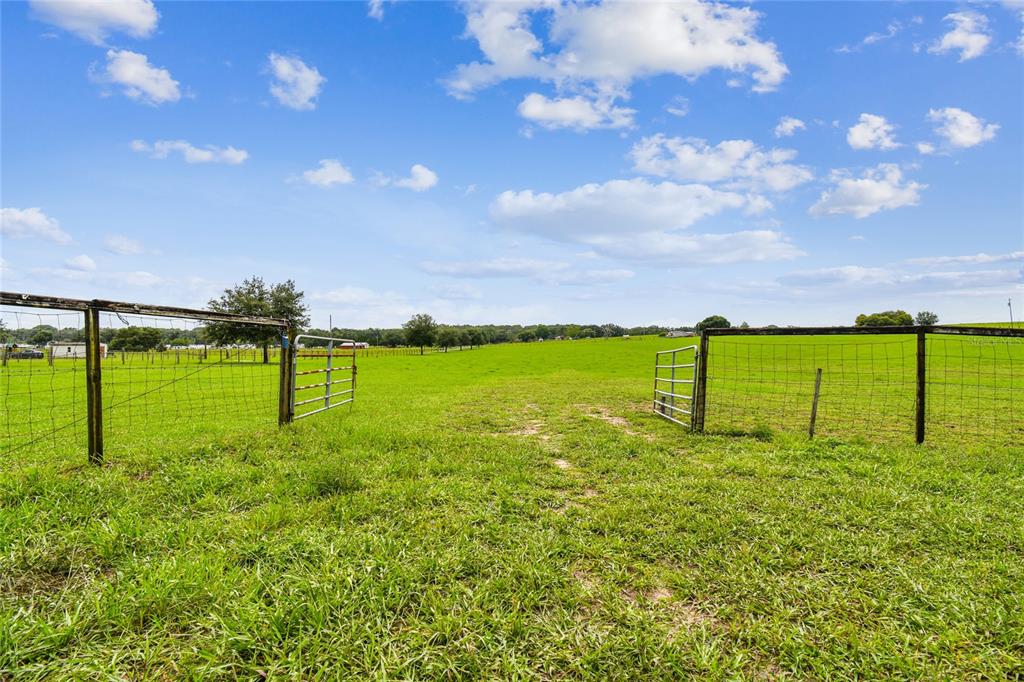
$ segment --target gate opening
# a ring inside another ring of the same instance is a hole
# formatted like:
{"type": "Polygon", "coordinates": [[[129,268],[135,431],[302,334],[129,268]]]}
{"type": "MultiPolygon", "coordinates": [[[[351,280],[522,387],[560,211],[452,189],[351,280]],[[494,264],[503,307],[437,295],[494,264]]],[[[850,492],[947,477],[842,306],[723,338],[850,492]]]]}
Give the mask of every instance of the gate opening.
{"type": "Polygon", "coordinates": [[[693,345],[680,348],[656,352],[653,409],[655,413],[668,420],[686,427],[692,427],[694,391],[697,375],[697,345],[693,345]]]}
{"type": "Polygon", "coordinates": [[[293,421],[354,402],[355,397],[357,370],[355,341],[348,339],[307,335],[297,335],[293,341],[295,349],[292,362],[290,409],[293,421]],[[299,344],[303,339],[319,342],[326,342],[325,346],[299,350],[299,344]],[[308,377],[315,383],[299,384],[298,377],[308,377]]]}

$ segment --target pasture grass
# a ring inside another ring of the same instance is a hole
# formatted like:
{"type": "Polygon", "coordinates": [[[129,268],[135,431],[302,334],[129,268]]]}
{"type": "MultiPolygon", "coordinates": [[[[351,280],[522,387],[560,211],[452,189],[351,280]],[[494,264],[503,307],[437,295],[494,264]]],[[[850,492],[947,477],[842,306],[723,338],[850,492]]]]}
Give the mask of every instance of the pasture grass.
{"type": "Polygon", "coordinates": [[[617,340],[491,346],[465,353],[361,359],[357,402],[278,430],[268,414],[241,429],[197,396],[176,411],[157,390],[121,439],[105,467],[85,467],[82,451],[16,451],[0,472],[0,678],[25,679],[754,679],[817,678],[1012,679],[1024,674],[1024,448],[994,440],[921,447],[832,434],[814,441],[762,424],[750,435],[692,435],[650,413],[653,352],[679,340],[617,340]]]}

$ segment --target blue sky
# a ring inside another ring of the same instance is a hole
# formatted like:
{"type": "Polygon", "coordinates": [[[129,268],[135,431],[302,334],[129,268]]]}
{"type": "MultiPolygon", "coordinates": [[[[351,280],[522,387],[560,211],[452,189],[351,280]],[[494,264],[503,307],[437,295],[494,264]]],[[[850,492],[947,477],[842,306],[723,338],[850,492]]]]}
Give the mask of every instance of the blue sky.
{"type": "Polygon", "coordinates": [[[2,283],[4,290],[197,306],[246,275],[295,280],[308,295],[315,325],[392,326],[421,311],[450,323],[596,322],[690,324],[714,312],[754,324],[845,324],[858,313],[890,308],[931,309],[947,322],[1006,319],[1008,297],[1024,315],[1024,44],[1022,3],[870,3],[638,4],[244,3],[124,2],[3,2],[2,11],[2,283]]]}

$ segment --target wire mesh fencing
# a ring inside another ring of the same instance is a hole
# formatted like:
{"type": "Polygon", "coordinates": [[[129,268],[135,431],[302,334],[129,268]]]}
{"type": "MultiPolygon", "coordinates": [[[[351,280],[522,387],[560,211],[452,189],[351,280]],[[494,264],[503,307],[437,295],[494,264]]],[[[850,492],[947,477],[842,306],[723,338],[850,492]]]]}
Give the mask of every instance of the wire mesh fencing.
{"type": "Polygon", "coordinates": [[[106,454],[121,454],[158,445],[166,448],[195,441],[196,437],[257,428],[287,421],[287,412],[282,410],[283,364],[291,362],[287,342],[275,347],[288,331],[285,321],[177,308],[35,296],[0,291],[0,333],[2,337],[0,380],[0,426],[0,467],[30,465],[67,459],[81,463],[84,450],[92,462],[101,462],[106,454]],[[213,346],[204,341],[219,334],[222,339],[225,334],[257,338],[259,342],[213,346]]]}
{"type": "Polygon", "coordinates": [[[879,330],[857,329],[714,330],[705,338],[703,386],[697,386],[699,430],[722,433],[767,430],[890,441],[1024,445],[1024,330],[930,327],[879,330]]]}
{"type": "Polygon", "coordinates": [[[85,360],[82,341],[82,317],[81,313],[53,311],[39,308],[17,308],[2,305],[0,312],[0,393],[3,403],[0,451],[6,458],[17,452],[33,451],[56,455],[81,452],[85,444],[86,430],[85,360]]]}
{"type": "Polygon", "coordinates": [[[104,441],[107,453],[116,455],[130,449],[191,439],[198,434],[213,435],[225,432],[272,426],[277,423],[280,351],[250,346],[204,347],[197,343],[185,343],[202,337],[208,322],[200,319],[104,312],[100,314],[100,334],[111,339],[101,363],[104,441]]]}

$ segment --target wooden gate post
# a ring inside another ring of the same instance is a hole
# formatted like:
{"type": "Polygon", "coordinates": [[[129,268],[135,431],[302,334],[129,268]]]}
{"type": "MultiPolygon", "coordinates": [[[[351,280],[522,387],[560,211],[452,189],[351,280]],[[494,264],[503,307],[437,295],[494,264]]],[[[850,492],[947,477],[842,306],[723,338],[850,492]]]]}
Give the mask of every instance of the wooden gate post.
{"type": "Polygon", "coordinates": [[[916,394],[916,433],[915,440],[917,444],[922,444],[925,439],[926,397],[926,329],[922,328],[917,331],[917,371],[916,394]]]}
{"type": "Polygon", "coordinates": [[[706,399],[706,387],[709,339],[707,330],[702,330],[698,352],[695,361],[697,365],[697,373],[694,400],[691,431],[700,433],[704,432],[706,399]]]}
{"type": "Polygon", "coordinates": [[[290,327],[283,332],[281,337],[282,347],[280,355],[279,396],[279,427],[291,422],[293,417],[293,410],[291,400],[291,396],[293,389],[293,366],[295,354],[294,344],[295,332],[290,327]]]}
{"type": "Polygon", "coordinates": [[[102,391],[101,374],[101,354],[99,312],[98,308],[90,307],[85,310],[86,379],[87,391],[88,456],[90,463],[100,465],[103,461],[102,391]]]}

